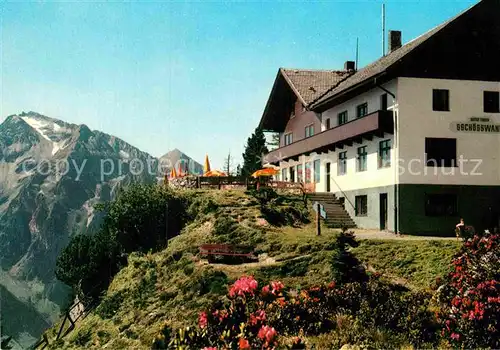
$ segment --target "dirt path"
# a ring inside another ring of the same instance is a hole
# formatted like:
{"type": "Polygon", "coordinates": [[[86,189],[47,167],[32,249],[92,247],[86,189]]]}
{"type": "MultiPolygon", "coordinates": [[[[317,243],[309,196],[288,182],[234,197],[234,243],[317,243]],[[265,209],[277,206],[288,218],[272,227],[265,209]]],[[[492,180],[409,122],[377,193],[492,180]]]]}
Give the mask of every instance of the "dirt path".
{"type": "Polygon", "coordinates": [[[358,229],[353,229],[354,232],[357,239],[380,239],[403,240],[456,240],[456,237],[448,237],[426,236],[422,236],[400,235],[396,235],[393,233],[385,231],[374,230],[358,229]]]}

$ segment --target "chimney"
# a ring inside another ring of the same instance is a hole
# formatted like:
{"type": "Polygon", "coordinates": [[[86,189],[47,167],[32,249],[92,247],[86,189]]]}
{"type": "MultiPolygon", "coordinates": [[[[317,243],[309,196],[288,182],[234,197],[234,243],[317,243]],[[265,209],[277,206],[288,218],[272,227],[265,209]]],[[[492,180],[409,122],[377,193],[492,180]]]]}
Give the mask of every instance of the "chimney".
{"type": "Polygon", "coordinates": [[[401,31],[397,31],[391,30],[388,32],[389,40],[389,50],[388,48],[389,53],[393,52],[394,51],[402,46],[401,33],[401,31]]]}
{"type": "Polygon", "coordinates": [[[354,71],[356,69],[355,64],[355,62],[353,61],[346,61],[344,66],[344,70],[347,71],[354,71]]]}

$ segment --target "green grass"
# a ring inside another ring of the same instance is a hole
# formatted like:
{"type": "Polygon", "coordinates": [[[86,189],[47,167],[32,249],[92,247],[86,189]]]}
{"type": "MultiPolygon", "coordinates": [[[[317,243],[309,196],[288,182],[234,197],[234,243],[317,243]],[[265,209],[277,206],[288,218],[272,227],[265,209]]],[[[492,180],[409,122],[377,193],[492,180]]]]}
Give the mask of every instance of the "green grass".
{"type": "MultiPolygon", "coordinates": [[[[321,236],[316,236],[314,223],[304,224],[299,227],[284,226],[280,227],[264,226],[260,223],[261,215],[258,202],[241,191],[185,191],[185,195],[196,199],[191,210],[197,211],[193,217],[194,221],[184,228],[182,234],[170,240],[168,248],[155,254],[131,255],[127,266],[116,275],[99,307],[86,318],[77,324],[76,329],[60,342],[51,344],[51,348],[126,348],[145,349],[150,348],[151,342],[165,324],[175,328],[195,324],[199,311],[226,295],[228,285],[243,274],[252,274],[260,281],[281,280],[289,287],[299,287],[330,282],[330,260],[337,230],[323,228],[321,236]],[[238,265],[207,264],[197,256],[199,246],[205,243],[235,237],[241,240],[240,244],[252,244],[260,254],[266,254],[270,259],[266,263],[238,265]],[[235,232],[216,232],[217,221],[230,217],[238,224],[235,232]]],[[[450,241],[402,241],[362,240],[354,251],[360,260],[376,270],[416,288],[427,288],[436,277],[445,273],[452,256],[458,248],[458,243],[450,241]]],[[[49,333],[49,340],[53,342],[55,326],[49,333]]]]}
{"type": "Polygon", "coordinates": [[[420,288],[427,288],[431,287],[437,277],[447,274],[452,257],[457,253],[460,247],[460,242],[443,240],[360,240],[360,246],[352,250],[361,261],[370,266],[378,272],[395,277],[401,281],[406,283],[410,286],[420,288]]]}

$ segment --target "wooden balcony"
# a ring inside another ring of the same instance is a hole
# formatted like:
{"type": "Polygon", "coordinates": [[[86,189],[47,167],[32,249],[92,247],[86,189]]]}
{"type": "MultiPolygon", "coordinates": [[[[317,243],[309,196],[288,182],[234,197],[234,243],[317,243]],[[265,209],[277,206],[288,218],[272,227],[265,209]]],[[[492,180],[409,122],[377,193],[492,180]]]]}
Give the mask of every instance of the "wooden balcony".
{"type": "Polygon", "coordinates": [[[371,140],[374,136],[383,137],[383,133],[393,133],[393,111],[378,111],[322,132],[310,137],[299,140],[291,144],[272,151],[264,156],[263,163],[277,164],[278,162],[293,159],[298,160],[299,155],[307,155],[313,152],[324,152],[338,148],[342,149],[346,146],[352,146],[354,142],[361,144],[364,139],[371,140]]]}

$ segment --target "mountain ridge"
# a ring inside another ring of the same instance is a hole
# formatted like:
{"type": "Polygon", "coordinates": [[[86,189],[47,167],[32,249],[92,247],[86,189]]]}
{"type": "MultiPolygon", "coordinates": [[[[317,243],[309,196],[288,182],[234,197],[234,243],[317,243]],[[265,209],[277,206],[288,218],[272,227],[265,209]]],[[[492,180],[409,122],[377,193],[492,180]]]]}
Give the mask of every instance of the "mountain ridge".
{"type": "Polygon", "coordinates": [[[11,336],[23,346],[30,346],[40,334],[39,330],[58,317],[61,307],[68,301],[69,289],[56,280],[54,274],[55,262],[60,251],[74,234],[91,234],[99,229],[104,213],[95,211],[94,205],[113,199],[118,190],[133,183],[156,183],[161,176],[158,172],[158,159],[115,136],[96,130],[92,130],[84,124],[72,124],[31,111],[8,116],[0,125],[0,287],[9,292],[1,300],[8,308],[15,302],[12,297],[25,305],[27,314],[37,313],[33,327],[28,328],[11,315],[2,315],[2,329],[8,329],[11,336]]]}

